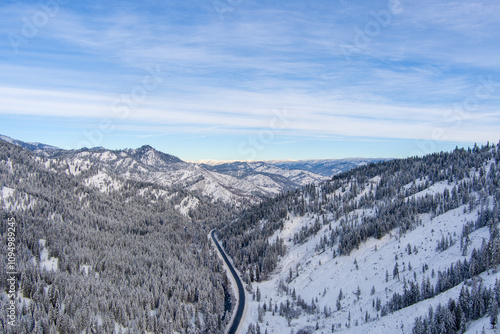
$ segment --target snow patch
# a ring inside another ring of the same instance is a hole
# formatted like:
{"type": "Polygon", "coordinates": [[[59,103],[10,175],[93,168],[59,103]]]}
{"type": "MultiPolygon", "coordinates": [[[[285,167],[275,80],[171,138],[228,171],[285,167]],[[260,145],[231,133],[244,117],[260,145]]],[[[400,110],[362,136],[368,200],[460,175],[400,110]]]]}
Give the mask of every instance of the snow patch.
{"type": "Polygon", "coordinates": [[[175,207],[179,212],[185,216],[187,216],[189,212],[191,209],[195,209],[198,205],[200,201],[196,198],[192,196],[188,196],[181,201],[180,205],[176,205],[175,207]]]}
{"type": "Polygon", "coordinates": [[[58,269],[58,263],[59,259],[54,257],[50,257],[49,254],[49,250],[46,246],[46,240],[42,239],[39,240],[39,245],[42,249],[40,253],[40,265],[41,269],[44,269],[48,271],[52,271],[56,272],[58,269]]]}
{"type": "Polygon", "coordinates": [[[12,196],[15,190],[16,189],[14,189],[7,187],[3,187],[1,193],[2,197],[4,200],[7,199],[12,196]]]}
{"type": "Polygon", "coordinates": [[[96,188],[101,192],[115,191],[120,189],[121,188],[121,184],[102,171],[99,171],[97,174],[85,180],[85,184],[88,186],[91,186],[96,188]]]}
{"type": "Polygon", "coordinates": [[[80,269],[79,267],[80,272],[81,272],[86,276],[88,276],[89,272],[92,268],[92,266],[88,265],[80,265],[80,269]]]}

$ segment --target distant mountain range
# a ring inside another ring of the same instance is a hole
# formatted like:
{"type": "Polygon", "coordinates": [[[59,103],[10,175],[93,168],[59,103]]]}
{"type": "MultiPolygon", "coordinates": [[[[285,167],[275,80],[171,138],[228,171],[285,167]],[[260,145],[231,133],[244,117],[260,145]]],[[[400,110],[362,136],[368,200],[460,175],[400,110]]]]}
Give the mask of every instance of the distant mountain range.
{"type": "Polygon", "coordinates": [[[390,160],[391,159],[373,158],[363,158],[358,157],[354,158],[334,159],[299,160],[279,160],[269,161],[267,162],[281,168],[304,170],[328,177],[347,171],[356,167],[378,162],[390,160]]]}
{"type": "Polygon", "coordinates": [[[249,162],[245,161],[196,163],[184,161],[177,157],[159,151],[148,145],[135,149],[109,150],[101,147],[77,150],[64,150],[53,146],[37,143],[27,143],[0,135],[0,139],[12,143],[56,161],[58,165],[66,166],[67,172],[75,175],[90,170],[89,180],[102,186],[103,180],[113,180],[117,182],[128,179],[148,182],[178,189],[184,189],[196,192],[209,197],[215,201],[219,200],[238,205],[245,203],[255,203],[284,191],[297,189],[308,184],[321,182],[327,180],[334,175],[353,168],[384,159],[365,159],[361,158],[285,161],[278,160],[249,162]]]}
{"type": "Polygon", "coordinates": [[[2,140],[22,147],[31,151],[44,150],[50,150],[59,149],[59,148],[49,145],[38,143],[29,143],[14,139],[11,138],[6,136],[0,135],[0,140],[2,140]]]}

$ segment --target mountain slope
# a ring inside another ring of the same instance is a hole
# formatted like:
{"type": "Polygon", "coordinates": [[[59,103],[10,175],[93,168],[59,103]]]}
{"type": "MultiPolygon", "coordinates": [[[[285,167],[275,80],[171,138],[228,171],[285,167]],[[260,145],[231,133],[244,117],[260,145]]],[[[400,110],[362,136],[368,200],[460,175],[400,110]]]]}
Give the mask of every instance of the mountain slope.
{"type": "Polygon", "coordinates": [[[66,165],[69,173],[76,174],[90,170],[97,170],[108,175],[114,175],[123,180],[132,180],[149,182],[176,189],[186,189],[211,198],[216,201],[239,205],[247,203],[254,203],[288,189],[294,189],[306,183],[322,181],[324,177],[306,172],[299,172],[291,173],[275,167],[272,172],[254,170],[242,176],[227,172],[219,172],[215,170],[205,168],[201,165],[185,162],[178,158],[158,151],[149,146],[144,146],[140,148],[114,151],[102,149],[97,150],[61,151],[55,151],[45,155],[54,163],[66,165]]]}
{"type": "Polygon", "coordinates": [[[50,150],[55,150],[60,148],[57,148],[57,147],[40,143],[29,143],[14,139],[6,136],[0,135],[0,141],[3,141],[14,144],[23,148],[27,149],[31,151],[50,150]]]}
{"type": "Polygon", "coordinates": [[[374,159],[366,158],[348,158],[344,159],[330,159],[308,160],[300,160],[292,161],[280,160],[268,161],[272,164],[281,168],[294,169],[302,170],[329,177],[349,170],[361,166],[382,161],[386,161],[390,159],[372,158],[374,159]]]}
{"type": "Polygon", "coordinates": [[[221,262],[212,253],[210,244],[206,237],[210,224],[228,213],[227,209],[181,189],[176,192],[156,184],[126,180],[117,180],[111,176],[91,169],[76,170],[64,165],[68,160],[40,156],[18,146],[0,141],[0,232],[1,236],[0,251],[0,266],[7,268],[7,253],[15,253],[15,261],[10,270],[19,272],[14,283],[7,286],[9,275],[4,269],[0,270],[0,307],[4,310],[13,302],[17,308],[14,314],[14,326],[8,325],[7,311],[0,314],[0,333],[80,333],[84,332],[115,333],[141,332],[154,333],[222,333],[228,319],[224,317],[227,285],[221,262]],[[186,198],[195,198],[199,203],[190,217],[184,217],[175,206],[190,206],[184,202],[186,198]],[[15,247],[6,243],[14,234],[15,247]]]}
{"type": "Polygon", "coordinates": [[[329,177],[324,176],[300,169],[294,169],[282,168],[266,162],[249,162],[239,161],[235,162],[213,165],[202,164],[201,166],[206,169],[217,173],[231,176],[240,181],[247,181],[260,187],[267,190],[269,193],[274,195],[289,190],[296,189],[311,183],[316,183],[327,180],[329,177]]]}
{"type": "Polygon", "coordinates": [[[414,325],[416,333],[426,332],[447,333],[475,328],[486,321],[484,317],[493,303],[500,301],[500,284],[496,268],[500,261],[499,212],[500,146],[486,146],[417,158],[390,161],[358,168],[334,177],[332,181],[295,191],[264,202],[246,212],[220,231],[226,249],[242,272],[254,295],[252,316],[247,324],[249,333],[267,330],[271,333],[297,332],[308,333],[342,332],[351,333],[412,333],[414,325]],[[427,320],[429,305],[440,316],[427,320]],[[462,312],[455,305],[462,299],[462,312]],[[498,291],[494,300],[491,291],[498,291]],[[448,316],[449,322],[441,321],[448,316]]]}

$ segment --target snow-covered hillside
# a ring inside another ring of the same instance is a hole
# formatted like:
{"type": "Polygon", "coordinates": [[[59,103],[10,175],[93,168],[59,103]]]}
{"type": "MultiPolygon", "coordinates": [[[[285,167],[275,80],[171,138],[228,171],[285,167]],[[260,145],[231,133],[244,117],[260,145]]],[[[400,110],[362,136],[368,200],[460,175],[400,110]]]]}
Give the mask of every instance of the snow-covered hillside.
{"type": "MultiPolygon", "coordinates": [[[[232,214],[233,208],[184,189],[175,189],[157,184],[121,178],[106,166],[116,161],[125,161],[130,155],[104,151],[80,151],[71,160],[61,151],[49,155],[24,149],[18,145],[0,141],[0,244],[2,268],[0,275],[0,313],[0,333],[12,334],[45,333],[207,333],[222,334],[229,319],[223,317],[226,311],[224,277],[221,261],[213,255],[206,234],[220,218],[232,214]]],[[[147,164],[163,163],[168,158],[156,153],[145,155],[147,164]]],[[[131,158],[130,163],[142,168],[148,165],[131,158]]]]}
{"type": "MultiPolygon", "coordinates": [[[[269,209],[257,215],[263,216],[254,229],[238,234],[238,220],[227,231],[226,246],[242,271],[254,298],[247,313],[245,333],[262,333],[413,333],[417,317],[436,327],[436,333],[454,333],[451,328],[460,324],[426,320],[431,305],[435,312],[446,314],[461,297],[462,287],[473,293],[488,296],[492,290],[500,299],[500,274],[497,270],[500,257],[500,240],[498,231],[500,156],[498,147],[431,157],[421,160],[398,162],[355,170],[330,182],[264,203],[269,209]],[[459,279],[454,276],[457,269],[463,276],[471,278],[459,279]],[[248,245],[239,250],[240,240],[248,245]],[[265,241],[258,236],[267,234],[265,241]]],[[[497,333],[490,324],[488,311],[492,302],[483,300],[484,310],[465,314],[462,327],[470,333],[492,333],[497,333]]],[[[251,222],[252,218],[243,218],[242,222],[251,222]]]]}
{"type": "MultiPolygon", "coordinates": [[[[416,316],[425,316],[428,311],[429,301],[424,301],[381,318],[374,305],[374,301],[380,300],[383,306],[391,297],[394,292],[401,292],[406,281],[415,280],[419,282],[430,277],[431,284],[435,285],[438,276],[432,277],[431,273],[446,270],[453,261],[470,258],[461,252],[459,239],[464,223],[477,220],[479,209],[464,213],[468,209],[465,205],[435,217],[422,215],[422,224],[401,236],[396,230],[380,239],[371,238],[348,256],[333,257],[331,251],[318,250],[317,246],[325,236],[329,234],[331,228],[337,227],[335,222],[324,226],[318,233],[303,244],[295,245],[292,236],[306,226],[311,226],[319,216],[313,215],[298,217],[291,216],[285,223],[283,229],[270,238],[271,243],[278,237],[284,239],[289,251],[281,260],[277,269],[270,280],[252,284],[253,291],[260,290],[261,302],[252,301],[247,324],[258,322],[259,306],[271,303],[273,307],[292,300],[294,289],[296,298],[301,298],[311,306],[313,300],[317,311],[292,320],[289,326],[287,319],[271,312],[266,312],[261,324],[261,330],[268,329],[268,333],[285,333],[307,327],[316,328],[316,322],[320,330],[316,333],[330,333],[332,328],[349,333],[410,333],[416,316]],[[442,253],[435,250],[442,236],[450,236],[456,242],[442,253]],[[336,302],[341,289],[345,297],[341,301],[341,310],[337,309],[336,302]],[[399,268],[399,278],[393,278],[393,270],[397,261],[399,268]],[[359,286],[361,293],[358,298],[355,294],[359,286]],[[386,271],[389,271],[389,279],[386,283],[386,271]],[[283,286],[290,291],[288,296],[283,286]]],[[[480,248],[483,241],[489,239],[488,227],[483,227],[470,234],[469,249],[480,248]]],[[[446,304],[449,298],[457,298],[462,284],[447,292],[432,299],[432,304],[435,308],[439,302],[446,304]]],[[[489,275],[485,273],[481,275],[486,285],[493,285],[500,276],[496,273],[489,275]]],[[[331,214],[326,216],[328,221],[335,221],[331,214]]],[[[363,211],[355,213],[363,215],[363,211]]]]}

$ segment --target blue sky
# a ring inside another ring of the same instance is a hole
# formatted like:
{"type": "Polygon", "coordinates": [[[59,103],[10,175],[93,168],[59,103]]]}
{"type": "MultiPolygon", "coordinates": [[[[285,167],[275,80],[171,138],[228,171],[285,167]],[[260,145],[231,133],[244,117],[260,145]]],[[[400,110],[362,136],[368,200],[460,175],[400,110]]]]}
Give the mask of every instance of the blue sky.
{"type": "Polygon", "coordinates": [[[0,7],[0,133],[20,140],[41,142],[69,149],[98,146],[114,149],[136,147],[146,144],[186,160],[212,159],[225,160],[337,158],[357,156],[372,157],[405,157],[480,143],[497,142],[500,138],[500,5],[496,0],[472,1],[389,0],[381,1],[314,0],[262,1],[249,0],[131,1],[82,2],[71,0],[40,0],[34,1],[3,1],[0,7]]]}

